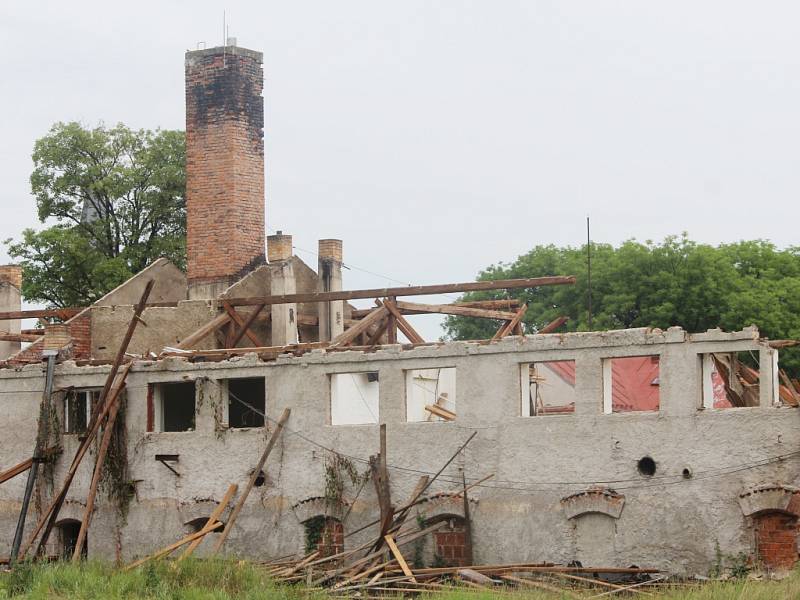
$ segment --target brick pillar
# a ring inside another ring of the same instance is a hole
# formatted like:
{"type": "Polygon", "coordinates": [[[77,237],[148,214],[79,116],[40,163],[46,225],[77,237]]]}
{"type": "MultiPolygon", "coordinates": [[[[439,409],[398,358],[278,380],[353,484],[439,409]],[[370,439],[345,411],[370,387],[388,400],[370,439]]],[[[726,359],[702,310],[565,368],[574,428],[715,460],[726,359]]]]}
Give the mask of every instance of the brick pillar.
{"type": "MultiPolygon", "coordinates": [[[[22,267],[15,265],[0,265],[0,312],[21,311],[21,297],[22,267]]],[[[0,360],[6,359],[20,351],[21,343],[17,341],[0,341],[0,360]]],[[[21,330],[21,320],[5,320],[0,322],[0,333],[19,334],[21,330]]]]}
{"type": "Polygon", "coordinates": [[[265,213],[264,184],[264,121],[262,53],[233,46],[187,52],[185,64],[186,90],[186,193],[187,215],[187,275],[190,299],[212,298],[252,269],[264,263],[265,213]]]}
{"type": "MultiPolygon", "coordinates": [[[[268,250],[271,290],[271,295],[290,294],[296,293],[296,285],[292,262],[292,237],[279,231],[276,235],[269,236],[267,246],[268,250]]],[[[297,313],[297,304],[276,304],[271,306],[271,345],[281,346],[298,342],[297,313]]]]}
{"type": "MultiPolygon", "coordinates": [[[[318,291],[342,291],[342,259],[343,255],[342,241],[337,239],[321,239],[318,245],[318,291]]],[[[330,341],[336,337],[344,331],[344,301],[339,301],[318,303],[319,331],[319,341],[330,341]]]]}
{"type": "Polygon", "coordinates": [[[339,553],[343,552],[344,548],[344,539],[343,526],[341,522],[331,517],[326,517],[319,541],[317,545],[317,549],[320,553],[320,557],[332,556],[339,553]]]}
{"type": "Polygon", "coordinates": [[[772,511],[754,515],[755,542],[757,558],[769,571],[787,571],[792,569],[798,559],[797,537],[798,533],[798,518],[791,514],[776,511],[772,511]]]}

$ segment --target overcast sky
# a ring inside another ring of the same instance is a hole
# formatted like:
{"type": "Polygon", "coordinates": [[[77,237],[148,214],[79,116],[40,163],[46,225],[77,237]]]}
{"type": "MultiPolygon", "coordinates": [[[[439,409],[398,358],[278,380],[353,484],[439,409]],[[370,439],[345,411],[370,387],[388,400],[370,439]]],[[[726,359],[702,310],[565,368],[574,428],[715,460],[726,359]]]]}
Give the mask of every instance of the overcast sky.
{"type": "MultiPolygon", "coordinates": [[[[795,2],[678,1],[662,2],[586,0],[464,1],[170,2],[5,2],[0,5],[0,34],[3,41],[0,164],[0,240],[38,224],[28,182],[32,145],[56,121],[123,123],[136,128],[184,128],[184,52],[203,42],[210,47],[221,43],[223,12],[239,45],[265,52],[267,225],[294,235],[297,248],[315,250],[319,237],[344,238],[345,262],[401,282],[434,283],[469,280],[490,263],[512,260],[537,244],[581,244],[585,235],[585,215],[591,215],[594,241],[617,243],[632,237],[642,240],[688,231],[692,239],[713,243],[765,237],[782,246],[798,244],[800,171],[800,6],[795,2]]],[[[389,286],[391,281],[354,269],[345,273],[346,288],[389,286]]],[[[316,258],[299,250],[297,254],[315,264],[316,258]]],[[[0,263],[9,261],[3,246],[0,263]]]]}

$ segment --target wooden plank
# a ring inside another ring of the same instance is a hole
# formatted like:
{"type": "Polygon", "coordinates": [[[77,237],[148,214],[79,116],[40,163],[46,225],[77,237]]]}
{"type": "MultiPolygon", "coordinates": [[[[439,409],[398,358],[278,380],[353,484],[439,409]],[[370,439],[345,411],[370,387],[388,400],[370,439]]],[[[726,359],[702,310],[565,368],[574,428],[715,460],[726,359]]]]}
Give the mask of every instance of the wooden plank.
{"type": "Polygon", "coordinates": [[[411,343],[424,343],[425,341],[414,329],[398,310],[396,301],[389,299],[384,302],[384,306],[388,309],[394,318],[396,325],[411,343]]]}
{"type": "Polygon", "coordinates": [[[516,313],[503,311],[478,308],[464,306],[451,304],[438,305],[417,303],[404,301],[398,301],[396,304],[398,309],[405,314],[444,314],[468,317],[483,318],[502,320],[512,320],[516,313]]]}
{"type": "Polygon", "coordinates": [[[40,339],[41,335],[21,334],[4,333],[0,333],[0,341],[13,342],[33,342],[40,339]]]}
{"type": "Polygon", "coordinates": [[[42,309],[37,309],[14,311],[8,311],[0,312],[0,321],[27,319],[28,318],[57,318],[64,321],[76,315],[84,310],[84,308],[78,307],[72,307],[70,308],[42,309]]]}
{"type": "Polygon", "coordinates": [[[437,405],[425,405],[424,409],[432,414],[441,418],[447,421],[454,421],[456,417],[455,413],[437,405]]]}
{"type": "Polygon", "coordinates": [[[536,333],[539,334],[548,334],[553,332],[569,321],[569,317],[561,316],[551,322],[536,333]]]}
{"type": "Polygon", "coordinates": [[[235,347],[241,339],[242,335],[247,335],[250,340],[257,346],[261,346],[265,345],[256,334],[250,331],[249,327],[264,307],[264,305],[257,305],[253,313],[250,314],[246,322],[242,318],[238,313],[226,300],[221,303],[226,312],[237,325],[239,326],[240,330],[234,338],[233,342],[227,347],[235,347]]]}
{"type": "Polygon", "coordinates": [[[272,434],[266,447],[254,469],[244,490],[227,521],[220,537],[215,546],[212,554],[217,554],[225,542],[237,518],[241,511],[250,492],[254,486],[257,479],[266,461],[282,431],[284,426],[290,415],[292,409],[286,408],[279,419],[275,430],[272,434]]]}
{"type": "Polygon", "coordinates": [[[389,548],[400,566],[404,574],[411,579],[414,583],[417,583],[413,573],[406,562],[395,541],[391,535],[385,535],[384,539],[389,548]]]}
{"type": "Polygon", "coordinates": [[[562,594],[571,598],[582,598],[582,596],[564,588],[546,584],[542,582],[522,578],[509,575],[502,575],[501,579],[526,586],[544,590],[555,593],[562,594]]]}
{"type": "MultiPolygon", "coordinates": [[[[259,338],[249,329],[254,322],[259,313],[264,309],[265,305],[257,305],[249,316],[247,320],[240,325],[241,329],[235,335],[231,343],[231,347],[235,347],[240,341],[245,334],[258,345],[263,345],[259,338]]],[[[232,309],[235,315],[236,311],[232,309]]]]}
{"type": "Polygon", "coordinates": [[[81,462],[97,434],[101,424],[111,409],[117,402],[127,374],[126,370],[121,378],[117,378],[121,366],[126,356],[127,349],[132,338],[155,282],[154,279],[149,279],[137,304],[125,334],[116,354],[99,399],[98,406],[103,407],[98,411],[93,413],[88,428],[89,432],[79,446],[63,484],[62,489],[50,505],[40,521],[34,533],[19,556],[20,560],[24,558],[26,552],[32,545],[38,534],[42,533],[36,551],[36,555],[40,554],[45,546],[76,473],[81,462]]]}
{"type": "MultiPolygon", "coordinates": [[[[80,529],[73,554],[72,560],[75,564],[80,561],[82,556],[82,550],[93,514],[97,490],[102,474],[102,470],[109,448],[121,402],[115,402],[111,408],[106,419],[100,446],[97,452],[93,474],[90,485],[80,529]]],[[[119,377],[123,382],[126,378],[134,363],[133,360],[122,368],[119,377]]]]}
{"type": "Polygon", "coordinates": [[[389,313],[387,307],[381,306],[372,311],[368,316],[363,319],[356,325],[346,330],[341,334],[332,340],[329,347],[332,348],[340,347],[349,344],[359,336],[363,332],[367,330],[371,325],[376,324],[382,319],[386,317],[389,313]]]}
{"type": "MultiPolygon", "coordinates": [[[[438,305],[428,304],[422,304],[422,306],[445,307],[458,307],[482,309],[499,311],[508,315],[509,320],[516,311],[506,313],[505,309],[516,309],[520,306],[520,301],[516,299],[503,299],[501,300],[489,300],[466,302],[456,302],[438,305]]],[[[367,315],[372,309],[352,309],[351,313],[352,319],[360,319],[367,315]]]]}
{"type": "Polygon", "coordinates": [[[188,536],[148,556],[134,562],[125,567],[122,571],[129,571],[151,560],[157,559],[167,555],[186,544],[203,537],[209,533],[218,529],[224,525],[220,521],[211,526],[208,530],[203,529],[188,536]]]}
{"type": "Polygon", "coordinates": [[[492,341],[496,341],[508,335],[521,321],[527,309],[527,304],[523,304],[512,319],[504,325],[500,327],[496,334],[492,337],[492,341]]]}
{"type": "Polygon", "coordinates": [[[26,471],[31,468],[33,461],[32,457],[0,473],[0,484],[5,482],[26,471]]]}
{"type": "Polygon", "coordinates": [[[398,296],[411,296],[434,295],[464,292],[489,290],[533,288],[543,286],[574,284],[577,279],[573,276],[550,276],[535,278],[476,281],[459,283],[401,287],[302,293],[251,297],[230,298],[226,299],[232,306],[255,305],[263,303],[268,305],[277,304],[323,302],[342,300],[362,299],[398,296]]]}
{"type": "Polygon", "coordinates": [[[179,349],[186,349],[201,341],[207,336],[221,327],[230,322],[231,318],[227,313],[222,313],[187,336],[175,347],[179,349]]]}
{"type": "MultiPolygon", "coordinates": [[[[210,515],[208,520],[201,530],[207,533],[213,531],[212,526],[217,523],[238,490],[238,484],[231,484],[219,504],[210,515]]],[[[192,541],[188,547],[176,562],[180,562],[190,556],[194,551],[202,542],[204,538],[200,537],[192,541]]]]}
{"type": "MultiPolygon", "coordinates": [[[[388,344],[397,344],[397,335],[398,327],[396,313],[398,312],[390,310],[387,319],[387,340],[388,344]]],[[[396,301],[395,296],[387,299],[386,304],[396,301]]],[[[378,303],[380,305],[379,300],[378,303]]]]}

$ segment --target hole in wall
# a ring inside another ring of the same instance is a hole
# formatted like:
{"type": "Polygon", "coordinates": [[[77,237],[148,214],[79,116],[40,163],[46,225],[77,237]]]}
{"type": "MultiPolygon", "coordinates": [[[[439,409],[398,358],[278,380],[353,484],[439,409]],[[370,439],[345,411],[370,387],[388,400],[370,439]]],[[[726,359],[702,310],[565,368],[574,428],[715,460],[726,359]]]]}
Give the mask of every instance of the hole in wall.
{"type": "Polygon", "coordinates": [[[254,486],[256,487],[260,487],[264,485],[266,481],[266,478],[264,473],[263,470],[259,472],[254,482],[254,486]]]}
{"type": "Polygon", "coordinates": [[[640,474],[647,477],[650,477],[654,475],[656,471],[656,464],[653,458],[648,456],[644,456],[639,460],[637,464],[637,468],[640,474]]]}
{"type": "Polygon", "coordinates": [[[683,469],[682,474],[682,475],[684,479],[691,479],[693,475],[692,471],[691,471],[688,467],[683,469]]]}

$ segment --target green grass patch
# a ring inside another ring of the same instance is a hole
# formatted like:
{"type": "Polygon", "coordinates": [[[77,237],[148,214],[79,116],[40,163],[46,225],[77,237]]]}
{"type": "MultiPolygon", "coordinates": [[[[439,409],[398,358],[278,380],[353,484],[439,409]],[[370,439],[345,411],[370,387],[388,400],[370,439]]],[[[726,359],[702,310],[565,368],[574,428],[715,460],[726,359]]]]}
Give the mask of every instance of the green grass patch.
{"type": "MultiPolygon", "coordinates": [[[[157,562],[126,572],[106,563],[90,562],[74,565],[70,563],[22,564],[10,572],[0,573],[0,598],[27,600],[79,599],[94,600],[142,599],[197,600],[254,600],[259,599],[282,600],[326,600],[325,593],[310,591],[301,586],[285,586],[274,583],[257,567],[245,562],[193,559],[181,563],[157,562]]],[[[709,583],[695,587],[681,587],[664,590],[649,598],[668,600],[789,600],[800,599],[800,572],[779,581],[736,580],[709,583]]],[[[468,588],[455,588],[451,591],[424,594],[424,600],[486,600],[498,598],[513,600],[567,600],[570,596],[563,594],[506,588],[484,592],[468,588]]],[[[583,591],[586,598],[598,592],[583,591]]]]}

